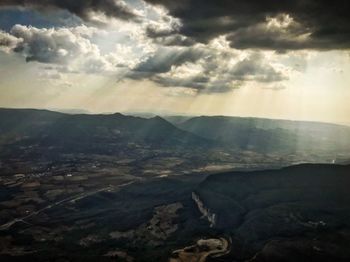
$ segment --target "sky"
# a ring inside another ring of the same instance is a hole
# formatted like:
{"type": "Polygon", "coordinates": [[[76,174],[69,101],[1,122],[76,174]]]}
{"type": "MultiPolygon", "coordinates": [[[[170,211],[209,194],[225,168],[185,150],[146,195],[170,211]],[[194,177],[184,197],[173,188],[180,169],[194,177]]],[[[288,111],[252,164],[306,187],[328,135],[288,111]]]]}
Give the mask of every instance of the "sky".
{"type": "Polygon", "coordinates": [[[180,0],[12,0],[0,0],[0,107],[61,109],[82,109],[94,113],[117,112],[147,112],[159,114],[209,115],[229,115],[332,122],[350,124],[350,17],[350,2],[342,0],[180,0]]]}

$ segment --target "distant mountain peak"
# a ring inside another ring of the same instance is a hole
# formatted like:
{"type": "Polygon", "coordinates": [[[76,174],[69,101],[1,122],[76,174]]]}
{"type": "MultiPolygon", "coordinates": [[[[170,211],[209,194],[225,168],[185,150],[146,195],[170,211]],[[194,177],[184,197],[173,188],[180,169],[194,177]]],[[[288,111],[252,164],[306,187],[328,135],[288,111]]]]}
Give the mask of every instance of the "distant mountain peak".
{"type": "Polygon", "coordinates": [[[113,112],[112,116],[117,117],[126,117],[126,116],[118,112],[114,113],[113,112]]]}

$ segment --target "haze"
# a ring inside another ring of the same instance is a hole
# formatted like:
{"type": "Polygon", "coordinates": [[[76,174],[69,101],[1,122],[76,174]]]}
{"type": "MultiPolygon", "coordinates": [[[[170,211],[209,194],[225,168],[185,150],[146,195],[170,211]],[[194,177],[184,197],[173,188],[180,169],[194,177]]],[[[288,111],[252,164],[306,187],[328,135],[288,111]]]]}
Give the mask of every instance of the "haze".
{"type": "Polygon", "coordinates": [[[255,1],[239,1],[218,3],[191,1],[181,1],[175,4],[170,1],[97,1],[93,4],[78,1],[76,6],[70,3],[65,4],[54,1],[13,1],[7,0],[0,3],[0,106],[14,108],[81,109],[95,113],[106,112],[148,112],[158,114],[215,115],[254,116],[272,118],[350,123],[350,102],[349,76],[350,68],[349,41],[347,13],[334,7],[338,4],[300,2],[300,5],[267,1],[265,9],[255,1]],[[318,10],[311,15],[307,15],[310,9],[318,10]]]}

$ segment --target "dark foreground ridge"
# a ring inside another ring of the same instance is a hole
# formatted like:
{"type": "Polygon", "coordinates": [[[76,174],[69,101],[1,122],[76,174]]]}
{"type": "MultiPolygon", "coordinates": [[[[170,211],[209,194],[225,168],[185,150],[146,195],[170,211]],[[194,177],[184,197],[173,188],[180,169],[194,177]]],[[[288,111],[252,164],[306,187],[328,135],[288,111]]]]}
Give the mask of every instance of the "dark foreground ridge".
{"type": "MultiPolygon", "coordinates": [[[[107,177],[101,177],[98,185],[92,186],[93,178],[73,180],[74,176],[51,182],[52,178],[42,179],[37,191],[37,199],[45,199],[33,211],[11,218],[3,213],[0,234],[0,261],[170,261],[213,261],[342,261],[350,261],[350,194],[348,188],[350,184],[350,166],[307,164],[272,170],[245,172],[230,172],[211,175],[205,179],[198,174],[161,178],[146,179],[120,183],[107,177]],[[71,184],[85,189],[62,198],[49,198],[45,188],[50,188],[50,196],[59,189],[70,188],[71,184]]],[[[19,186],[1,187],[2,196],[0,204],[4,212],[9,209],[9,205],[15,205],[26,194],[34,194],[34,189],[28,189],[17,182],[19,186]]],[[[32,200],[24,207],[29,211],[32,200]]]]}
{"type": "Polygon", "coordinates": [[[232,247],[230,259],[246,258],[250,257],[250,261],[349,261],[350,257],[350,195],[349,191],[350,179],[350,166],[325,165],[317,164],[304,164],[285,168],[278,170],[271,170],[248,172],[231,172],[210,176],[198,186],[195,193],[203,203],[214,219],[214,227],[230,235],[238,243],[232,247]]]}

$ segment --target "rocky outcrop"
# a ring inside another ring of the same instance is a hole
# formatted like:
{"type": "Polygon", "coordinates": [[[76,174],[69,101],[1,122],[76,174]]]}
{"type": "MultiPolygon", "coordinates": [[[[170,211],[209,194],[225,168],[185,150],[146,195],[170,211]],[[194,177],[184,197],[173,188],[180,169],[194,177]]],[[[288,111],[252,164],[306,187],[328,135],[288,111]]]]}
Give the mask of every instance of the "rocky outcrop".
{"type": "Polygon", "coordinates": [[[205,205],[198,195],[194,192],[192,192],[192,198],[196,204],[199,210],[203,216],[204,217],[207,219],[210,224],[210,227],[214,227],[216,224],[217,219],[217,215],[208,208],[205,205]]]}

